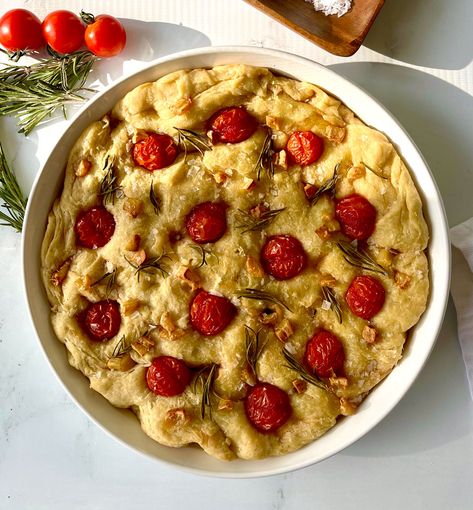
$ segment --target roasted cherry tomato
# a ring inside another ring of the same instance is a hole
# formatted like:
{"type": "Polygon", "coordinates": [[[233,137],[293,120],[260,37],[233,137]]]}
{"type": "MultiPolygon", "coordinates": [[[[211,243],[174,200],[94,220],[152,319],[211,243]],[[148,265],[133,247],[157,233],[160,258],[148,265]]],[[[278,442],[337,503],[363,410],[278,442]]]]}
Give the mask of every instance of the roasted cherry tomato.
{"type": "Polygon", "coordinates": [[[286,148],[287,154],[288,152],[290,162],[303,166],[311,164],[318,160],[322,154],[324,149],[323,139],[319,137],[310,131],[296,131],[291,134],[287,142],[286,148]]]}
{"type": "Polygon", "coordinates": [[[227,298],[215,295],[203,290],[199,290],[197,294],[192,301],[190,307],[190,321],[192,326],[203,335],[208,336],[216,335],[225,329],[232,320],[236,313],[236,308],[227,298]]]}
{"type": "Polygon", "coordinates": [[[191,372],[183,360],[168,356],[159,356],[153,360],[151,365],[146,369],[146,381],[149,389],[154,393],[160,396],[169,397],[181,394],[188,385],[191,379],[191,372]]]}
{"type": "Polygon", "coordinates": [[[385,297],[385,292],[384,288],[378,279],[371,276],[364,275],[355,277],[351,283],[345,295],[345,299],[351,311],[357,316],[364,319],[369,320],[379,312],[384,305],[385,297]]]}
{"type": "Polygon", "coordinates": [[[45,44],[42,33],[41,22],[34,14],[27,10],[21,9],[14,9],[5,13],[0,19],[0,44],[6,49],[10,51],[27,50],[38,50],[45,44]]]}
{"type": "Polygon", "coordinates": [[[221,238],[225,232],[227,227],[226,216],[226,204],[219,202],[204,202],[194,207],[187,216],[185,222],[187,232],[194,242],[201,244],[201,243],[214,242],[221,238]]]}
{"type": "Polygon", "coordinates": [[[261,432],[273,432],[284,424],[291,416],[292,410],[289,398],[286,392],[271,384],[267,383],[259,383],[250,389],[245,399],[244,404],[246,415],[252,426],[261,432]]]}
{"type": "Polygon", "coordinates": [[[161,169],[170,165],[175,161],[177,154],[177,147],[172,137],[168,135],[152,133],[145,138],[134,144],[133,149],[133,157],[136,164],[141,166],[150,171],[161,169]]]}
{"type": "Polygon", "coordinates": [[[115,336],[119,330],[121,322],[120,308],[118,302],[111,300],[105,300],[94,303],[90,303],[86,309],[79,314],[79,322],[91,340],[101,342],[108,340],[115,336]]]}
{"type": "Polygon", "coordinates": [[[115,221],[113,215],[102,206],[98,206],[83,212],[78,215],[75,226],[76,238],[78,244],[87,248],[95,249],[103,246],[109,242],[115,230],[115,221]]]}
{"type": "Polygon", "coordinates": [[[295,277],[304,270],[307,264],[307,256],[300,242],[294,237],[287,235],[276,235],[268,238],[262,249],[260,257],[265,272],[279,280],[286,280],[295,277]]]}
{"type": "Polygon", "coordinates": [[[103,14],[95,17],[86,13],[82,16],[87,25],[85,32],[85,41],[86,45],[91,52],[100,57],[112,57],[119,54],[124,48],[126,44],[126,33],[121,23],[115,18],[109,15],[103,14]]]}
{"type": "Polygon", "coordinates": [[[335,212],[337,219],[340,223],[342,232],[349,238],[359,240],[364,240],[370,237],[375,229],[376,221],[376,210],[366,198],[358,194],[353,194],[344,198],[337,200],[335,212]]]}
{"type": "Polygon", "coordinates": [[[256,131],[258,124],[257,120],[242,106],[225,108],[220,110],[213,115],[209,121],[210,127],[217,141],[227,143],[238,143],[247,139],[256,131]]]}
{"type": "Polygon", "coordinates": [[[43,21],[42,28],[44,38],[50,47],[55,51],[61,54],[71,53],[80,49],[84,42],[84,37],[85,27],[80,18],[70,11],[64,10],[57,10],[47,15],[43,21]]]}
{"type": "Polygon", "coordinates": [[[304,361],[309,369],[320,377],[326,378],[335,375],[342,375],[344,372],[343,368],[345,357],[343,346],[335,335],[325,330],[320,330],[307,342],[304,361]]]}

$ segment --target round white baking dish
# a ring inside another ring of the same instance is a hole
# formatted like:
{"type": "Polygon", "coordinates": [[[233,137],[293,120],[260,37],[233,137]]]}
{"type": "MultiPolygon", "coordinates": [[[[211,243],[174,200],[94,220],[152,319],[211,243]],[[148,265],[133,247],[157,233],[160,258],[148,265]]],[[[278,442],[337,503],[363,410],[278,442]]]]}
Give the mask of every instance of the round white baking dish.
{"type": "Polygon", "coordinates": [[[223,477],[253,477],[277,474],[301,468],[325,459],[358,440],[384,418],[396,405],[412,384],[424,365],[433,347],[441,326],[448,298],[450,274],[450,248],[446,218],[441,198],[431,173],[414,143],[399,124],[387,110],[360,88],[323,66],[303,58],[274,50],[246,47],[217,47],[186,51],[154,61],[141,70],[118,81],[99,93],[80,110],[58,141],[36,179],[27,207],[22,246],[24,283],[29,312],[41,346],[52,368],[73,400],[91,419],[123,444],[149,457],[195,473],[223,477]],[[341,420],[333,429],[311,444],[291,454],[257,461],[243,461],[221,462],[207,455],[200,449],[192,447],[176,449],[159,445],[143,433],[136,417],[131,411],[118,409],[109,404],[102,396],[90,389],[86,378],[68,364],[65,347],[56,339],[49,320],[49,305],[40,276],[40,250],[49,211],[62,186],[65,165],[71,148],[83,129],[109,111],[120,98],[141,83],[155,80],[168,73],[185,68],[208,67],[230,63],[239,63],[267,67],[279,73],[316,84],[339,98],[367,124],[385,133],[394,143],[410,169],[422,197],[431,236],[428,251],[431,264],[431,293],[427,309],[413,331],[402,359],[389,376],[368,396],[354,416],[341,420]]]}

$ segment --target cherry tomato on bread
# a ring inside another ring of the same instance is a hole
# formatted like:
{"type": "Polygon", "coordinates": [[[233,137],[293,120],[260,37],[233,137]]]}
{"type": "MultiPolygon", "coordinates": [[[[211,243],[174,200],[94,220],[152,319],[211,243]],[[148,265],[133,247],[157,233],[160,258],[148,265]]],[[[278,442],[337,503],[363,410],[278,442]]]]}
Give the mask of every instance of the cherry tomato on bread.
{"type": "Polygon", "coordinates": [[[81,325],[85,332],[91,340],[98,342],[102,342],[110,339],[118,333],[121,322],[120,308],[118,302],[111,300],[105,300],[94,303],[90,303],[86,309],[79,314],[78,318],[81,325]]]}
{"type": "Polygon", "coordinates": [[[204,202],[194,207],[187,216],[185,222],[187,232],[194,242],[201,244],[201,243],[214,242],[221,238],[225,232],[227,227],[226,216],[226,204],[219,202],[204,202]]]}
{"type": "Polygon", "coordinates": [[[167,397],[178,395],[184,392],[191,379],[191,372],[183,360],[169,356],[159,356],[153,360],[151,365],[146,369],[146,380],[148,388],[157,395],[167,397]]]}
{"type": "Polygon", "coordinates": [[[354,278],[346,292],[345,299],[349,307],[353,314],[363,319],[369,320],[373,317],[380,311],[384,304],[385,298],[385,291],[383,286],[379,280],[373,276],[363,275],[354,278]]]}
{"type": "Polygon", "coordinates": [[[355,240],[365,240],[371,236],[375,228],[377,215],[376,210],[368,200],[359,194],[353,194],[337,201],[335,211],[336,217],[340,224],[342,232],[348,237],[355,240]]]}
{"type": "Polygon", "coordinates": [[[301,166],[305,166],[313,163],[317,161],[323,153],[324,147],[323,139],[319,137],[310,131],[295,131],[290,136],[287,142],[286,147],[290,162],[301,166]]]}
{"type": "Polygon", "coordinates": [[[83,246],[87,248],[94,249],[101,247],[108,243],[113,235],[115,228],[115,221],[113,215],[102,206],[98,206],[82,212],[78,216],[75,225],[76,240],[78,245],[83,246]]]}
{"type": "Polygon", "coordinates": [[[216,335],[224,330],[232,320],[235,315],[237,310],[230,300],[222,296],[218,296],[201,289],[198,292],[192,301],[190,307],[190,320],[192,327],[203,335],[208,336],[216,335]]]}
{"type": "Polygon", "coordinates": [[[344,371],[343,368],[345,357],[343,346],[337,337],[330,332],[323,329],[319,331],[307,342],[304,360],[307,367],[314,373],[320,377],[325,378],[335,375],[342,375],[344,371]]]}
{"type": "Polygon", "coordinates": [[[59,54],[66,54],[74,52],[80,49],[84,42],[84,37],[85,27],[80,18],[70,11],[64,10],[58,10],[52,12],[45,17],[42,24],[42,29],[44,38],[50,47],[59,54]]]}
{"type": "Polygon", "coordinates": [[[42,33],[41,22],[34,14],[27,10],[23,9],[12,9],[4,14],[0,19],[0,44],[6,49],[10,51],[27,50],[39,50],[45,43],[42,33]]]}
{"type": "Polygon", "coordinates": [[[149,171],[153,171],[161,169],[171,165],[175,161],[177,154],[177,147],[172,137],[164,134],[150,133],[143,139],[134,144],[133,149],[133,158],[136,164],[143,167],[149,171]]]}
{"type": "Polygon", "coordinates": [[[285,280],[293,278],[302,272],[305,268],[307,264],[307,256],[299,240],[289,235],[276,235],[268,238],[261,251],[261,262],[266,273],[279,280],[285,280]]]}
{"type": "Polygon", "coordinates": [[[251,425],[259,431],[264,433],[273,432],[286,423],[292,414],[292,410],[289,398],[286,392],[274,385],[267,383],[258,383],[249,390],[244,402],[246,415],[251,425]]]}
{"type": "Polygon", "coordinates": [[[222,109],[215,113],[211,118],[209,122],[210,128],[214,135],[217,141],[227,143],[238,143],[247,139],[256,131],[258,124],[257,120],[241,105],[236,107],[230,107],[222,109]]]}
{"type": "Polygon", "coordinates": [[[86,13],[82,13],[82,17],[87,24],[85,31],[85,42],[88,49],[97,56],[106,58],[115,56],[122,52],[126,44],[126,32],[122,25],[117,19],[110,15],[102,14],[95,17],[86,13]]]}

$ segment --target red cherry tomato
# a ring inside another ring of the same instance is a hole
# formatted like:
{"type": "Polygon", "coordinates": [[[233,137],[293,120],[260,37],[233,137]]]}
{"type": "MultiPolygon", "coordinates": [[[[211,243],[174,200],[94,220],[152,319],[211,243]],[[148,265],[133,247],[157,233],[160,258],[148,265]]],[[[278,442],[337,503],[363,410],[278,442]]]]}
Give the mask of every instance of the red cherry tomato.
{"type": "Polygon", "coordinates": [[[250,389],[245,399],[244,403],[246,415],[252,426],[261,432],[273,432],[284,424],[291,416],[292,410],[289,398],[286,392],[271,384],[267,383],[259,383],[250,389]]]}
{"type": "Polygon", "coordinates": [[[190,321],[192,326],[203,335],[208,336],[216,335],[226,328],[232,320],[236,313],[236,308],[227,298],[212,294],[204,290],[200,290],[191,302],[190,309],[190,321]]]}
{"type": "Polygon", "coordinates": [[[14,9],[5,13],[0,19],[0,44],[6,49],[10,51],[25,50],[29,49],[34,50],[40,49],[45,43],[43,38],[40,20],[34,14],[27,10],[21,9],[14,9]]]}
{"type": "Polygon", "coordinates": [[[191,379],[191,372],[183,360],[168,356],[159,356],[153,360],[151,365],[146,371],[146,381],[149,389],[154,393],[160,396],[169,397],[181,394],[185,390],[191,379]]]}
{"type": "Polygon", "coordinates": [[[98,206],[83,212],[78,215],[75,226],[76,238],[78,244],[87,248],[95,249],[103,246],[109,242],[115,230],[115,221],[113,215],[102,206],[98,206]]]}
{"type": "Polygon", "coordinates": [[[310,131],[296,131],[291,134],[286,145],[286,150],[289,156],[290,162],[303,166],[311,164],[318,160],[322,154],[324,149],[323,139],[319,137],[310,131]]]}
{"type": "Polygon", "coordinates": [[[89,338],[94,341],[101,342],[108,340],[115,336],[119,330],[121,322],[120,310],[118,302],[111,300],[105,300],[94,303],[90,303],[86,309],[79,314],[79,321],[89,338]]]}
{"type": "Polygon", "coordinates": [[[71,53],[80,49],[84,42],[84,36],[85,28],[80,18],[70,11],[64,10],[58,10],[52,12],[45,17],[42,24],[42,29],[44,38],[50,47],[58,53],[63,54],[71,53]]]}
{"type": "Polygon", "coordinates": [[[333,375],[342,375],[344,372],[343,368],[345,357],[343,346],[336,336],[325,330],[319,330],[308,342],[306,346],[305,356],[304,360],[309,369],[320,377],[329,377],[333,375]]]}
{"type": "Polygon", "coordinates": [[[379,280],[371,276],[357,276],[351,283],[345,295],[345,299],[351,311],[357,316],[364,319],[369,320],[380,311],[384,304],[385,298],[385,290],[379,280]]]}
{"type": "Polygon", "coordinates": [[[126,44],[126,33],[121,23],[115,18],[109,15],[103,14],[95,17],[91,16],[91,23],[87,25],[85,32],[85,41],[86,45],[91,52],[100,57],[112,57],[119,54],[124,48],[126,44]]]}
{"type": "Polygon", "coordinates": [[[225,108],[220,110],[213,115],[209,121],[210,127],[217,141],[228,143],[238,143],[247,139],[256,131],[258,124],[257,120],[242,106],[225,108]]]}
{"type": "Polygon", "coordinates": [[[222,203],[204,202],[194,207],[187,216],[185,222],[187,232],[194,242],[201,244],[201,243],[214,242],[221,238],[225,232],[227,227],[226,216],[226,204],[222,203]]]}
{"type": "Polygon", "coordinates": [[[364,240],[370,237],[375,229],[376,221],[376,210],[367,199],[357,194],[353,194],[344,198],[337,200],[335,213],[338,221],[340,222],[342,232],[351,239],[364,240]]]}
{"type": "Polygon", "coordinates": [[[168,135],[152,133],[142,140],[134,144],[133,149],[133,157],[136,164],[141,166],[150,171],[161,169],[172,164],[176,158],[177,154],[177,147],[172,137],[168,135]]]}
{"type": "Polygon", "coordinates": [[[307,256],[300,242],[294,237],[287,235],[276,235],[268,238],[262,249],[260,257],[265,272],[271,275],[278,280],[286,280],[295,277],[304,270],[307,264],[307,256]]]}

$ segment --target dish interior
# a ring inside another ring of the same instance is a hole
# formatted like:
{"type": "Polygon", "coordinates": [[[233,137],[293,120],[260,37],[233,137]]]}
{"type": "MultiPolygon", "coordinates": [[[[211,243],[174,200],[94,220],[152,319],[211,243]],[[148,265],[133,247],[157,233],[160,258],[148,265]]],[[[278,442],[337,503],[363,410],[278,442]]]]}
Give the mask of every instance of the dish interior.
{"type": "Polygon", "coordinates": [[[51,154],[37,178],[29,201],[23,236],[23,270],[26,295],[31,317],[46,356],[53,369],[66,389],[79,406],[98,424],[123,443],[151,457],[197,473],[217,476],[250,477],[277,474],[303,467],[322,460],[336,453],[361,437],[379,422],[399,401],[413,382],[430,354],[441,325],[448,296],[450,268],[450,253],[445,215],[439,193],[428,168],[412,141],[390,114],[374,100],[357,87],[324,67],[304,59],[276,51],[253,48],[214,48],[194,50],[158,60],[144,69],[116,83],[106,90],[98,94],[81,110],[52,150],[51,154]],[[227,463],[211,458],[197,448],[188,447],[179,449],[170,448],[157,444],[143,433],[133,413],[113,407],[100,395],[89,389],[87,379],[68,364],[66,351],[56,338],[49,321],[49,304],[40,278],[40,250],[49,210],[62,185],[65,165],[72,146],[84,128],[107,113],[122,96],[141,83],[155,80],[166,74],[183,68],[210,67],[226,63],[241,63],[268,68],[275,72],[318,85],[340,99],[366,123],[385,133],[392,141],[410,169],[423,200],[424,210],[431,234],[428,252],[430,259],[443,262],[431,265],[431,294],[429,306],[414,330],[402,360],[389,376],[367,397],[355,415],[341,421],[320,439],[300,450],[284,456],[256,461],[235,461],[227,463]]]}

